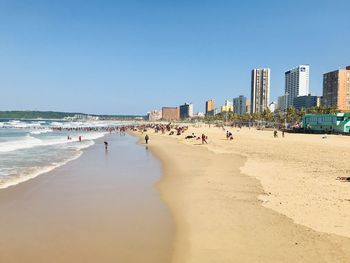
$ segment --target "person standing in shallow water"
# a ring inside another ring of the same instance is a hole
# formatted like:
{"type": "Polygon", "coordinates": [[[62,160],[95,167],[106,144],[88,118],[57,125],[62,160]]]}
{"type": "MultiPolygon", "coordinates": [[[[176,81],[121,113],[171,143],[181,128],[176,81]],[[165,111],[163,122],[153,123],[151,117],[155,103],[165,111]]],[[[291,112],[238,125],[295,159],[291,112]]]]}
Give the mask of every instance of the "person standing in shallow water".
{"type": "Polygon", "coordinates": [[[149,138],[149,137],[146,133],[145,140],[146,144],[148,144],[149,138]]]}

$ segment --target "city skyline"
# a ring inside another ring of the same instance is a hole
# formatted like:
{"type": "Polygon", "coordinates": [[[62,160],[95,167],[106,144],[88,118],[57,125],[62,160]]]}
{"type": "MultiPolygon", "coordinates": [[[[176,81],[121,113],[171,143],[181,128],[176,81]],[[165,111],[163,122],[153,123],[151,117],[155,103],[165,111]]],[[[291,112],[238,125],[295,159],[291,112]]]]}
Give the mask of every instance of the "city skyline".
{"type": "Polygon", "coordinates": [[[165,105],[179,105],[185,101],[192,101],[196,111],[204,112],[204,101],[213,97],[218,105],[222,105],[224,101],[241,95],[250,98],[250,73],[253,68],[267,67],[271,68],[271,84],[270,103],[284,92],[284,71],[301,64],[310,64],[310,94],[322,95],[323,74],[349,65],[348,58],[344,56],[350,37],[345,27],[335,27],[347,23],[347,12],[350,4],[346,1],[338,1],[336,6],[330,1],[318,1],[317,5],[300,1],[291,3],[271,2],[267,5],[256,0],[245,3],[200,1],[192,1],[188,3],[169,3],[155,1],[150,4],[139,1],[128,3],[106,1],[102,3],[77,1],[73,3],[62,1],[56,4],[40,1],[28,3],[16,1],[2,1],[0,5],[0,52],[1,56],[0,71],[0,85],[2,96],[1,110],[50,110],[104,114],[140,114],[165,105]],[[260,17],[261,12],[266,14],[263,23],[260,17]],[[343,40],[334,43],[333,39],[343,40]],[[286,8],[291,12],[285,13],[286,8]]]}

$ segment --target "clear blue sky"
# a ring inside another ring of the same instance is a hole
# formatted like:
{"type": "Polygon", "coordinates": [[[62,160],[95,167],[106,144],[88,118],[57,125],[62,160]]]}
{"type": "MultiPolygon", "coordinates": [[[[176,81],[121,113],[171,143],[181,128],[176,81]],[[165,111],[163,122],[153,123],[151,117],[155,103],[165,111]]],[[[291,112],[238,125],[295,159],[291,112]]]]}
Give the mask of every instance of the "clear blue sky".
{"type": "Polygon", "coordinates": [[[310,64],[310,88],[312,93],[322,95],[322,73],[350,64],[349,50],[350,46],[350,0],[326,1],[297,0],[289,1],[226,1],[222,0],[132,1],[74,1],[30,1],[0,0],[0,110],[50,110],[108,114],[142,114],[149,110],[167,106],[176,106],[186,102],[193,102],[195,111],[203,111],[205,99],[215,98],[218,105],[241,94],[250,96],[250,70],[255,67],[271,67],[271,100],[276,100],[277,96],[282,95],[284,87],[284,72],[297,64],[310,64]]]}

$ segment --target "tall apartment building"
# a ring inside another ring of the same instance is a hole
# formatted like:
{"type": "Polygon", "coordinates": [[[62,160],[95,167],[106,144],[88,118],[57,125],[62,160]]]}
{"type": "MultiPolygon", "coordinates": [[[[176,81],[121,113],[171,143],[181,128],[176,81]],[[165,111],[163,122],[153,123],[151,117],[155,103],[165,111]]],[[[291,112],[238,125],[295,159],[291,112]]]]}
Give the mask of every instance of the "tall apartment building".
{"type": "Polygon", "coordinates": [[[253,69],[251,73],[252,73],[251,78],[251,113],[259,112],[263,112],[264,110],[268,108],[269,103],[270,83],[270,69],[268,68],[262,68],[258,69],[253,69]]]}
{"type": "Polygon", "coordinates": [[[211,100],[206,101],[205,110],[205,115],[214,115],[215,103],[214,99],[209,99],[211,100]]]}
{"type": "Polygon", "coordinates": [[[234,98],[233,101],[234,113],[240,115],[242,115],[246,113],[246,104],[247,100],[246,97],[241,95],[241,96],[237,97],[239,98],[234,98]]]}
{"type": "Polygon", "coordinates": [[[323,74],[323,104],[326,106],[336,106],[339,111],[348,112],[350,111],[350,65],[344,69],[341,69],[323,74]]]}
{"type": "Polygon", "coordinates": [[[191,103],[186,103],[180,106],[180,119],[187,119],[193,117],[193,104],[191,103]]]}
{"type": "Polygon", "coordinates": [[[165,120],[169,121],[174,120],[178,120],[180,119],[179,108],[177,107],[163,107],[162,110],[162,119],[165,120]]]}
{"type": "Polygon", "coordinates": [[[285,87],[286,103],[286,107],[294,106],[293,105],[294,98],[298,97],[299,96],[307,96],[309,93],[309,65],[299,65],[285,72],[285,87]]]}

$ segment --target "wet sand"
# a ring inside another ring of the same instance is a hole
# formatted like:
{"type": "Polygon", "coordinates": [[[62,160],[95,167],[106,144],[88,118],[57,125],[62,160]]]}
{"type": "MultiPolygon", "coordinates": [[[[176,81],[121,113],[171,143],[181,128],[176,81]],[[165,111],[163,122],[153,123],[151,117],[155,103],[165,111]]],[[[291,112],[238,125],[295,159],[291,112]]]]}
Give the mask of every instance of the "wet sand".
{"type": "Polygon", "coordinates": [[[10,188],[0,190],[0,262],[13,263],[63,262],[67,263],[112,262],[156,262],[163,263],[170,262],[173,249],[174,224],[168,209],[161,200],[159,194],[154,185],[161,175],[160,163],[154,156],[141,145],[136,144],[136,138],[128,136],[107,135],[106,139],[111,144],[107,154],[104,149],[103,140],[98,140],[95,145],[85,150],[81,157],[49,173],[10,188]]]}
{"type": "MultiPolygon", "coordinates": [[[[220,139],[227,144],[223,132],[222,138],[209,137],[210,143],[206,146],[195,140],[189,141],[179,137],[157,134],[149,132],[151,138],[149,148],[162,161],[164,174],[158,185],[164,200],[172,211],[176,226],[176,230],[173,262],[177,263],[192,262],[200,263],[207,262],[315,262],[350,262],[350,239],[333,234],[318,232],[308,227],[296,223],[291,219],[284,215],[264,206],[259,197],[265,193],[261,183],[256,179],[241,172],[241,168],[246,165],[247,157],[233,153],[224,148],[224,153],[219,152],[217,145],[220,139]]],[[[197,134],[202,129],[190,129],[189,133],[193,131],[197,134]]],[[[237,152],[240,149],[233,146],[237,152]]]]}

